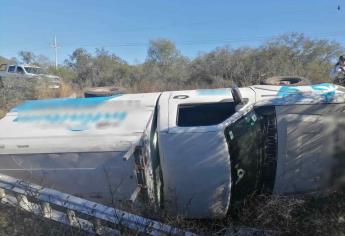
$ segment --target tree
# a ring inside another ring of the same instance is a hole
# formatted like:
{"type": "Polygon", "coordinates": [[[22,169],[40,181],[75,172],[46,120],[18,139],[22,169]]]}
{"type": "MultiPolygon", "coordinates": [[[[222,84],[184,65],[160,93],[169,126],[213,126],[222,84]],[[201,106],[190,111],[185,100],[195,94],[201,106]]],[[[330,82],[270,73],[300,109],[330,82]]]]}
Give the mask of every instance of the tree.
{"type": "Polygon", "coordinates": [[[43,55],[39,54],[41,55],[35,56],[35,58],[33,64],[43,67],[47,68],[53,64],[52,62],[47,56],[43,55]]]}
{"type": "Polygon", "coordinates": [[[0,64],[3,64],[16,63],[14,62],[13,61],[1,56],[0,57],[0,64]]]}
{"type": "Polygon", "coordinates": [[[20,51],[19,54],[20,60],[21,58],[22,63],[27,64],[37,65],[38,66],[45,67],[45,68],[49,67],[52,63],[50,59],[44,55],[36,55],[32,52],[28,51],[20,51]]]}
{"type": "Polygon", "coordinates": [[[89,86],[120,86],[124,85],[128,86],[132,85],[132,79],[135,77],[132,72],[134,68],[129,65],[123,60],[114,54],[110,53],[104,49],[96,49],[95,54],[96,55],[92,55],[84,49],[80,48],[74,51],[70,57],[65,63],[75,72],[76,76],[74,82],[82,87],[89,86]]]}
{"type": "Polygon", "coordinates": [[[278,75],[297,75],[306,77],[315,82],[320,82],[329,81],[329,73],[333,63],[344,50],[339,43],[326,40],[311,39],[302,34],[291,33],[293,34],[286,34],[269,41],[260,48],[261,67],[256,69],[263,71],[269,76],[278,75]]]}
{"type": "Polygon", "coordinates": [[[175,44],[170,41],[166,39],[158,39],[156,40],[151,40],[149,45],[147,59],[148,62],[152,62],[157,64],[161,66],[165,66],[171,63],[172,61],[181,56],[180,52],[177,50],[175,44]]]}
{"type": "Polygon", "coordinates": [[[313,83],[329,81],[329,73],[333,62],[345,50],[337,43],[325,40],[317,40],[309,38],[301,34],[292,33],[280,36],[268,41],[258,48],[246,48],[230,49],[225,47],[216,49],[208,53],[202,54],[193,60],[190,67],[191,75],[188,82],[196,87],[219,87],[230,86],[231,82],[233,81],[240,86],[245,86],[259,83],[265,78],[279,75],[302,76],[309,78],[313,83]]]}
{"type": "Polygon", "coordinates": [[[151,40],[147,53],[147,58],[145,62],[141,67],[142,71],[141,81],[145,80],[150,82],[151,86],[157,90],[168,89],[175,89],[181,87],[188,78],[188,72],[187,68],[190,60],[183,56],[172,42],[166,39],[151,40]]]}
{"type": "Polygon", "coordinates": [[[93,72],[94,72],[92,68],[93,66],[92,56],[86,50],[82,48],[78,48],[70,55],[69,59],[64,62],[76,73],[75,83],[82,87],[85,86],[94,86],[95,82],[94,81],[95,77],[93,72]]]}
{"type": "Polygon", "coordinates": [[[114,54],[110,53],[104,49],[96,49],[96,54],[93,58],[93,63],[94,61],[93,67],[95,71],[95,75],[97,79],[97,86],[107,86],[109,85],[114,86],[120,86],[124,84],[131,84],[131,67],[123,60],[119,57],[114,54]]]}
{"type": "Polygon", "coordinates": [[[35,60],[35,54],[31,52],[27,51],[20,51],[19,54],[19,56],[23,62],[23,63],[28,64],[30,64],[34,62],[35,60]]]}
{"type": "Polygon", "coordinates": [[[229,79],[230,81],[233,67],[233,62],[234,62],[231,50],[226,47],[224,48],[218,48],[210,52],[205,54],[201,54],[196,58],[192,62],[190,66],[191,75],[188,81],[190,84],[194,84],[197,87],[207,87],[227,85],[226,84],[225,80],[229,79]]]}

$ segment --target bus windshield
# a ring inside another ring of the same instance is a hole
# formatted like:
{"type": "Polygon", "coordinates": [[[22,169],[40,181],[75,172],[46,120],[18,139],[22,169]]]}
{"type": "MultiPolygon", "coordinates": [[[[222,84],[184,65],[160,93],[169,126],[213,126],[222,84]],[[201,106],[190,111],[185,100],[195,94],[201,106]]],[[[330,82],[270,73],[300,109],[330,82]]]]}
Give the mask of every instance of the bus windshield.
{"type": "Polygon", "coordinates": [[[261,108],[256,108],[226,128],[225,133],[228,144],[231,162],[232,184],[232,199],[235,201],[240,201],[255,192],[271,192],[273,188],[276,165],[276,151],[277,141],[276,124],[275,111],[274,107],[259,107],[261,108]]]}

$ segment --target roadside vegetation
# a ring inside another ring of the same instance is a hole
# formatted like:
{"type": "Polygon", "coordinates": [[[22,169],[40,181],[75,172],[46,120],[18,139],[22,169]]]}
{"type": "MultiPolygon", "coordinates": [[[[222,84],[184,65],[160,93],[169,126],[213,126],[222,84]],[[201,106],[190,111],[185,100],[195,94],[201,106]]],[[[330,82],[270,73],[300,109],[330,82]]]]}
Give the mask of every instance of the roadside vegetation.
{"type": "MultiPolygon", "coordinates": [[[[336,60],[345,50],[336,42],[309,38],[301,34],[292,33],[280,36],[272,39],[255,48],[241,48],[219,47],[209,52],[200,53],[196,58],[189,58],[183,55],[172,42],[166,39],[157,39],[150,42],[147,52],[147,58],[143,63],[133,65],[104,49],[96,49],[93,53],[81,48],[76,49],[65,62],[56,71],[47,58],[43,56],[37,56],[31,52],[20,51],[19,59],[14,58],[10,59],[0,57],[0,63],[13,63],[20,62],[39,65],[47,69],[50,73],[58,75],[64,80],[61,90],[52,92],[43,85],[33,81],[24,81],[20,83],[15,83],[7,78],[1,78],[0,83],[0,117],[4,116],[9,109],[24,100],[57,97],[66,97],[74,93],[80,96],[85,88],[99,86],[118,86],[129,92],[144,92],[185,89],[229,87],[234,83],[241,87],[259,83],[265,78],[278,75],[302,76],[310,79],[313,83],[330,82],[329,73],[336,60]]],[[[236,232],[241,228],[250,227],[267,230],[273,234],[288,235],[345,235],[345,193],[333,193],[326,196],[312,196],[295,198],[291,197],[276,197],[258,196],[249,200],[232,215],[223,220],[205,221],[187,221],[164,218],[165,222],[197,232],[205,234],[223,235],[236,232]]],[[[26,235],[33,233],[37,235],[81,235],[84,233],[64,228],[58,224],[54,224],[10,208],[0,207],[0,235],[26,235]]]]}
{"type": "Polygon", "coordinates": [[[194,58],[189,58],[183,55],[176,47],[174,43],[166,39],[158,39],[150,41],[146,59],[143,63],[132,65],[116,55],[104,49],[96,49],[93,53],[81,48],[76,48],[68,58],[56,71],[47,57],[26,51],[21,51],[18,58],[7,59],[0,56],[0,63],[22,63],[38,65],[44,68],[50,73],[60,76],[64,82],[63,91],[57,94],[53,94],[45,89],[34,84],[28,85],[26,83],[14,85],[4,79],[0,82],[0,116],[11,106],[25,99],[32,99],[61,96],[66,96],[74,90],[80,96],[85,88],[99,86],[117,86],[129,92],[145,92],[169,90],[228,87],[235,83],[239,86],[258,84],[265,78],[278,75],[302,76],[308,78],[314,83],[325,82],[330,82],[329,72],[339,55],[345,51],[338,42],[308,38],[302,34],[290,33],[269,40],[256,48],[245,47],[233,49],[226,46],[216,48],[209,52],[203,52],[194,58]]]}

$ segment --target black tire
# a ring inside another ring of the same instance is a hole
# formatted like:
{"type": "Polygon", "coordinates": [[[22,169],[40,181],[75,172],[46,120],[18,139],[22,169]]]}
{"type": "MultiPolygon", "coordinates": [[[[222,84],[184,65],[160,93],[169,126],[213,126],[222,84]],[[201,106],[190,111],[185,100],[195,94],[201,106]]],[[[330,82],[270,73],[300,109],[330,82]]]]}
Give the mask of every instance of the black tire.
{"type": "Polygon", "coordinates": [[[288,86],[296,86],[311,85],[311,83],[309,79],[303,77],[295,76],[275,76],[266,79],[261,82],[261,84],[266,85],[288,86]]]}
{"type": "Polygon", "coordinates": [[[98,87],[90,88],[85,90],[84,95],[86,98],[89,97],[104,97],[117,95],[122,94],[124,94],[124,91],[119,89],[119,88],[112,86],[107,86],[105,87],[98,87]]]}

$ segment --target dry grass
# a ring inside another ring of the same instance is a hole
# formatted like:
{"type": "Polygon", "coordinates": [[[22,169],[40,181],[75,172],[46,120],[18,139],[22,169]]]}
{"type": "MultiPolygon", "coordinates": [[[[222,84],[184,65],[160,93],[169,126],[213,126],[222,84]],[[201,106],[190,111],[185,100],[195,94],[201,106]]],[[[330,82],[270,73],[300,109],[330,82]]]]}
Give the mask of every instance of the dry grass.
{"type": "Polygon", "coordinates": [[[203,227],[206,234],[210,233],[214,235],[217,231],[221,236],[225,232],[235,232],[242,228],[250,228],[263,229],[274,234],[285,235],[345,235],[345,193],[333,193],[327,196],[306,196],[302,197],[272,196],[256,196],[245,202],[243,206],[233,210],[233,214],[225,219],[218,221],[201,222],[199,228],[203,227]]]}
{"type": "Polygon", "coordinates": [[[61,82],[61,87],[57,89],[51,89],[45,84],[42,85],[36,88],[36,99],[56,98],[63,97],[68,97],[75,92],[74,91],[71,85],[63,82],[62,84],[61,82]]]}
{"type": "MultiPolygon", "coordinates": [[[[232,215],[220,220],[185,220],[180,217],[158,217],[166,223],[204,235],[232,235],[238,233],[234,235],[340,235],[345,235],[345,193],[333,193],[328,196],[287,197],[279,196],[257,196],[245,202],[243,206],[233,210],[232,215]]],[[[87,233],[54,222],[42,219],[19,210],[0,205],[0,235],[84,235],[87,233]]]]}
{"type": "Polygon", "coordinates": [[[2,78],[2,87],[0,87],[0,119],[12,108],[18,104],[26,100],[30,100],[43,99],[64,97],[77,96],[81,96],[81,91],[72,86],[70,83],[62,82],[60,89],[52,89],[48,87],[48,84],[41,81],[33,80],[24,80],[19,82],[17,80],[2,78]]]}
{"type": "Polygon", "coordinates": [[[15,208],[3,205],[0,205],[0,235],[22,236],[33,235],[51,236],[64,235],[69,235],[78,236],[85,235],[85,232],[79,230],[75,228],[68,227],[62,224],[57,223],[53,221],[47,220],[34,215],[15,208]]]}
{"type": "Polygon", "coordinates": [[[260,227],[273,230],[285,235],[340,235],[345,229],[341,219],[345,216],[345,199],[343,194],[335,193],[327,197],[323,196],[315,197],[293,198],[294,197],[267,197],[263,196],[257,197],[247,202],[242,210],[238,214],[236,219],[240,224],[253,227],[260,227]]]}

